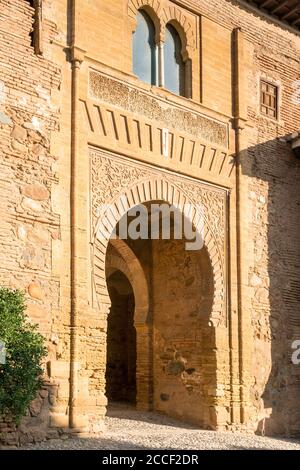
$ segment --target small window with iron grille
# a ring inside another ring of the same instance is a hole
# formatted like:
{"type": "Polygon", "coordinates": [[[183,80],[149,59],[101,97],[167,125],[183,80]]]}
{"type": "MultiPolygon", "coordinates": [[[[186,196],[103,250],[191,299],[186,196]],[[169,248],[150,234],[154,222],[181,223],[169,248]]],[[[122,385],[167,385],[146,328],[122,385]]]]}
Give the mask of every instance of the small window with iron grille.
{"type": "Polygon", "coordinates": [[[262,80],[260,85],[261,91],[260,106],[260,110],[261,114],[273,119],[278,119],[278,86],[277,86],[266,81],[262,80]]]}

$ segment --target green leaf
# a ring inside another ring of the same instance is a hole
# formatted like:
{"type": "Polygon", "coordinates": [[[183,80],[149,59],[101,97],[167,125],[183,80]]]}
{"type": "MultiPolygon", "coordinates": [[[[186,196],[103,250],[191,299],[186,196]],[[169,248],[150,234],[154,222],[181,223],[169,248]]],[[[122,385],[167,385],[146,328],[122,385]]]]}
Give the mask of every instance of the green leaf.
{"type": "Polygon", "coordinates": [[[6,354],[6,364],[0,364],[0,415],[8,415],[14,419],[17,424],[26,413],[29,405],[36,395],[42,384],[41,378],[43,371],[41,367],[41,363],[47,352],[44,338],[37,331],[37,326],[30,323],[25,313],[26,307],[24,294],[23,291],[0,288],[0,341],[5,344],[6,354]]]}

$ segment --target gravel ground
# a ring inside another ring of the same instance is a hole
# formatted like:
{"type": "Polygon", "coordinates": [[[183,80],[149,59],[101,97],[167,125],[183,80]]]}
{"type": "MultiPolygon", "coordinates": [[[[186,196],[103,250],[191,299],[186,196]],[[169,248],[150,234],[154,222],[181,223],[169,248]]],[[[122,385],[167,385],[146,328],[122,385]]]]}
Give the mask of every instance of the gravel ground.
{"type": "Polygon", "coordinates": [[[226,450],[260,450],[264,449],[273,450],[300,450],[300,440],[277,438],[268,438],[238,433],[230,433],[207,431],[202,431],[159,414],[140,412],[121,405],[110,407],[106,421],[106,433],[104,438],[74,438],[61,441],[57,440],[48,441],[40,444],[29,446],[25,449],[50,450],[138,450],[157,449],[170,450],[174,449],[209,450],[221,449],[226,450]]]}

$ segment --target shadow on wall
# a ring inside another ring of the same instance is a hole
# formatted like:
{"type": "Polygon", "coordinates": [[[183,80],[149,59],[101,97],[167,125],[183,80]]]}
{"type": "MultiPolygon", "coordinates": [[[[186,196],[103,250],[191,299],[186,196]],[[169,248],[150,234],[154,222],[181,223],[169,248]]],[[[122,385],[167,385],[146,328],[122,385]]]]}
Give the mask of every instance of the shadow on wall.
{"type": "Polygon", "coordinates": [[[109,292],[111,300],[111,308],[108,317],[107,340],[106,390],[106,395],[109,401],[128,402],[134,404],[136,403],[136,331],[134,327],[134,311],[135,305],[133,288],[123,273],[116,270],[107,280],[109,292]]]}
{"type": "Polygon", "coordinates": [[[254,246],[254,265],[250,268],[248,284],[252,293],[250,313],[254,336],[254,347],[252,355],[253,382],[251,389],[251,400],[255,405],[260,420],[257,430],[257,434],[295,436],[300,434],[300,365],[294,365],[291,360],[293,340],[300,340],[300,166],[300,162],[286,142],[286,138],[279,138],[249,148],[241,156],[243,176],[250,177],[248,199],[251,206],[250,213],[249,240],[254,246]]]}
{"type": "MultiPolygon", "coordinates": [[[[150,297],[149,338],[153,348],[150,359],[150,384],[153,398],[149,399],[150,409],[161,412],[178,419],[195,424],[204,429],[215,429],[217,424],[215,391],[217,387],[216,378],[217,363],[215,328],[208,325],[213,303],[213,273],[207,250],[188,252],[185,247],[185,240],[164,239],[160,236],[158,240],[144,240],[138,242],[130,239],[126,241],[141,263],[148,279],[150,297]]],[[[139,341],[139,332],[136,339],[139,341]]],[[[171,231],[173,235],[173,224],[171,231]]]]}

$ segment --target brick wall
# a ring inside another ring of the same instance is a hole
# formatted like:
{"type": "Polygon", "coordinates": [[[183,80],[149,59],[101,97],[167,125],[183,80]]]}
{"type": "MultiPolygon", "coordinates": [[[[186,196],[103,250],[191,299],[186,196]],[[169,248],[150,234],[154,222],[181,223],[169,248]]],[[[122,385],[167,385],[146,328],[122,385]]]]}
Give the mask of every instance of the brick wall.
{"type": "MultiPolygon", "coordinates": [[[[163,1],[165,10],[179,5],[178,18],[184,15],[192,30],[194,103],[172,96],[168,92],[143,85],[131,74],[131,38],[133,23],[127,1],[93,2],[82,0],[78,5],[76,28],[77,47],[87,51],[79,76],[80,101],[90,105],[88,87],[91,67],[116,78],[117,102],[104,101],[118,107],[121,117],[110,111],[112,131],[102,137],[91,113],[89,119],[90,132],[81,119],[79,140],[80,156],[80,188],[78,198],[80,206],[80,307],[84,314],[81,319],[80,376],[83,386],[82,403],[86,404],[89,394],[93,397],[92,414],[100,401],[103,409],[106,399],[97,397],[100,388],[104,393],[106,319],[102,312],[101,321],[93,301],[93,286],[89,276],[93,268],[90,251],[90,179],[87,142],[154,164],[229,188],[233,202],[236,190],[234,176],[225,179],[203,167],[190,164],[185,154],[178,159],[160,159],[161,155],[146,153],[136,137],[123,149],[121,135],[115,135],[124,116],[141,131],[146,116],[148,129],[169,128],[168,118],[160,110],[166,104],[176,123],[180,127],[179,109],[185,110],[185,133],[181,141],[187,139],[194,116],[186,111],[209,116],[229,128],[228,155],[234,152],[235,141],[232,129],[233,99],[233,71],[232,34],[234,28],[241,27],[245,37],[245,65],[246,87],[241,90],[248,120],[243,132],[242,177],[243,202],[241,223],[246,257],[242,260],[247,294],[243,303],[247,317],[250,321],[247,346],[249,391],[250,427],[261,432],[295,434],[299,432],[298,399],[300,380],[297,366],[290,365],[291,342],[299,336],[299,163],[285,141],[286,136],[300,128],[299,107],[291,98],[295,80],[299,79],[299,37],[288,29],[254,13],[233,0],[184,0],[176,2],[163,1]],[[261,77],[277,82],[280,93],[280,113],[278,123],[262,117],[259,112],[259,82],[261,77]],[[118,80],[129,82],[131,101],[127,103],[118,80]],[[133,105],[141,99],[139,107],[133,105]]],[[[70,192],[71,88],[69,56],[66,52],[70,30],[67,0],[44,1],[44,20],[43,25],[44,57],[36,57],[30,43],[32,11],[27,0],[0,0],[0,135],[1,149],[0,172],[0,281],[2,285],[24,289],[27,293],[28,313],[38,324],[48,343],[51,376],[60,378],[56,422],[65,427],[68,423],[69,373],[70,230],[69,197],[70,192]]],[[[153,148],[161,148],[160,134],[153,132],[153,148]]],[[[235,217],[232,207],[230,234],[234,241],[235,217]]],[[[204,150],[202,134],[194,138],[204,150]]],[[[99,198],[106,203],[107,191],[99,198]]],[[[233,240],[230,253],[237,252],[233,240]]],[[[159,15],[164,19],[166,14],[162,8],[159,15]]],[[[211,153],[208,146],[203,160],[211,153]]],[[[212,133],[212,146],[214,141],[217,130],[212,133]]],[[[132,129],[127,127],[127,139],[132,129]]],[[[163,267],[166,277],[169,271],[163,267]]]]}
{"type": "Polygon", "coordinates": [[[0,446],[17,447],[31,443],[35,443],[42,442],[48,439],[53,439],[61,437],[63,433],[62,429],[49,428],[49,417],[51,410],[57,399],[57,395],[58,383],[45,383],[43,387],[38,394],[36,398],[31,404],[28,410],[26,417],[23,418],[20,425],[16,425],[12,420],[6,417],[0,417],[0,446]]]}
{"type": "MultiPolygon", "coordinates": [[[[40,331],[46,338],[49,354],[48,359],[56,356],[58,340],[55,330],[54,310],[59,307],[59,293],[60,281],[58,277],[52,275],[52,242],[60,238],[60,217],[52,208],[52,189],[59,183],[56,167],[57,156],[51,153],[50,148],[51,133],[58,130],[59,109],[52,103],[52,92],[58,90],[61,78],[59,66],[53,63],[45,57],[36,56],[31,45],[30,32],[32,28],[33,12],[28,2],[23,0],[0,1],[0,172],[0,285],[25,290],[28,307],[27,312],[32,321],[39,324],[40,331]]],[[[48,404],[41,418],[40,412],[29,415],[26,421],[29,430],[27,436],[29,440],[38,439],[38,431],[43,434],[49,423],[49,410],[52,404],[48,404]],[[34,422],[30,432],[30,416],[34,422]]],[[[57,35],[54,23],[44,22],[44,39],[48,44],[57,35]]],[[[25,423],[20,435],[12,428],[7,440],[12,444],[26,441],[25,423]]],[[[5,425],[1,424],[1,432],[6,431],[5,425]]],[[[46,390],[43,394],[43,400],[46,395],[46,390]]]]}
{"type": "MultiPolygon", "coordinates": [[[[215,347],[214,328],[208,326],[208,319],[211,315],[213,292],[213,280],[209,258],[206,251],[196,252],[186,252],[184,240],[164,240],[160,239],[153,242],[152,300],[153,304],[153,369],[154,391],[154,409],[182,419],[188,420],[204,428],[210,428],[216,426],[213,406],[216,393],[216,356],[213,351],[215,347]]],[[[226,393],[226,380],[224,376],[222,396],[226,393]]]]}

